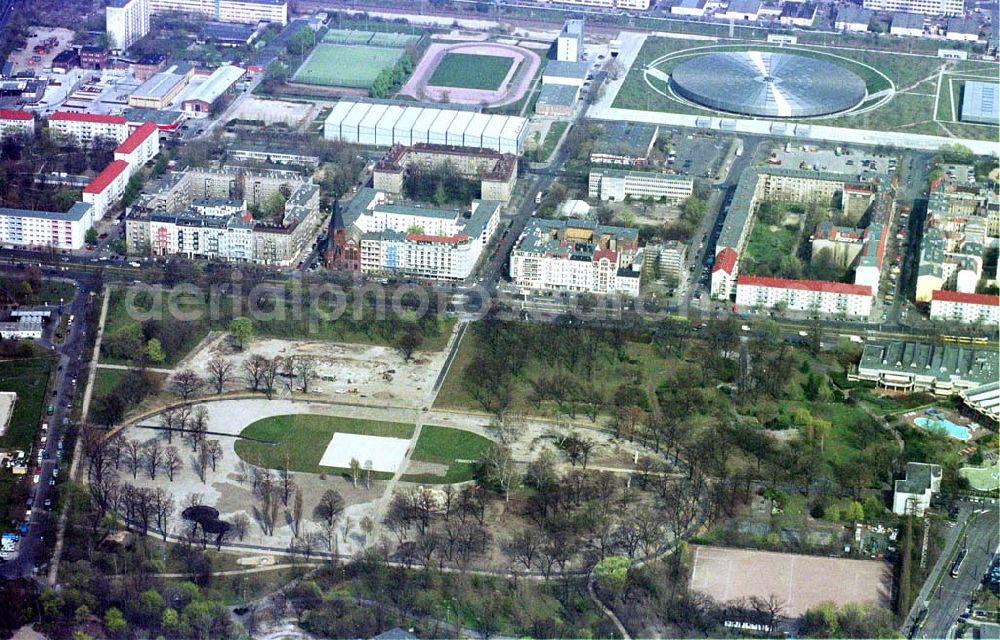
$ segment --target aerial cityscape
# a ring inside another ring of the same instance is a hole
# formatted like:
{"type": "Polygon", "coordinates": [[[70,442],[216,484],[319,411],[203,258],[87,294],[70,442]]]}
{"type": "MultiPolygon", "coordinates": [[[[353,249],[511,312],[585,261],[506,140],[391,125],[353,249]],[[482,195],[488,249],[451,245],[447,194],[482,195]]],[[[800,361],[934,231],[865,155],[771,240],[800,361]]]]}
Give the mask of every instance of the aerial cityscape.
{"type": "Polygon", "coordinates": [[[139,639],[734,638],[1000,638],[1000,10],[993,0],[0,0],[0,638],[68,640],[139,639]]]}

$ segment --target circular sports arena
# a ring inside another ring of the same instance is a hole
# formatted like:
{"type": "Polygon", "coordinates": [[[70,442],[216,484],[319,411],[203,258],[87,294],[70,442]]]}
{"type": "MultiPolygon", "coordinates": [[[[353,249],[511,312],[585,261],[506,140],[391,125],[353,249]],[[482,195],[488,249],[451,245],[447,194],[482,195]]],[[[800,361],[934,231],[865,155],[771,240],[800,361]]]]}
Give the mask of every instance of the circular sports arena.
{"type": "Polygon", "coordinates": [[[795,54],[758,51],[707,53],[681,63],[674,68],[670,77],[670,86],[676,94],[694,103],[717,110],[746,115],[795,118],[826,115],[852,109],[861,103],[867,95],[865,82],[856,74],[832,62],[795,54]]]}

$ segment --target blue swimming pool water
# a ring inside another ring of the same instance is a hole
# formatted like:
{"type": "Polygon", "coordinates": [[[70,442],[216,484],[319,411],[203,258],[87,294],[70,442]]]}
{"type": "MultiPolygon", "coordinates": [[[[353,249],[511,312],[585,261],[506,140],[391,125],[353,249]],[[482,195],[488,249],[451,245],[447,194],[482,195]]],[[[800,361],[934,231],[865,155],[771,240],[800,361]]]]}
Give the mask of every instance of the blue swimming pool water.
{"type": "Polygon", "coordinates": [[[914,422],[919,426],[928,430],[943,429],[952,437],[959,440],[965,441],[971,439],[971,432],[969,428],[964,426],[958,425],[945,418],[937,418],[935,419],[923,417],[917,417],[914,422]]]}

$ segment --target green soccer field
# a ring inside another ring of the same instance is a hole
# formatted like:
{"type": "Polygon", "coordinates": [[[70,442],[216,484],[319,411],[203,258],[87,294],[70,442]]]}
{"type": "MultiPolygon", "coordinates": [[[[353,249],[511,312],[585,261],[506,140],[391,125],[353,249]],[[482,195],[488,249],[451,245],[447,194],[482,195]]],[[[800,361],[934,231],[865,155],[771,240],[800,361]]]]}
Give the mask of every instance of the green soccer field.
{"type": "Polygon", "coordinates": [[[436,87],[449,87],[482,90],[497,90],[513,64],[513,58],[497,56],[455,53],[446,53],[437,66],[427,84],[436,87]]]}
{"type": "Polygon", "coordinates": [[[327,44],[319,44],[291,78],[293,82],[316,85],[358,88],[370,88],[375,79],[383,69],[390,68],[402,57],[404,50],[392,48],[327,44]]]}

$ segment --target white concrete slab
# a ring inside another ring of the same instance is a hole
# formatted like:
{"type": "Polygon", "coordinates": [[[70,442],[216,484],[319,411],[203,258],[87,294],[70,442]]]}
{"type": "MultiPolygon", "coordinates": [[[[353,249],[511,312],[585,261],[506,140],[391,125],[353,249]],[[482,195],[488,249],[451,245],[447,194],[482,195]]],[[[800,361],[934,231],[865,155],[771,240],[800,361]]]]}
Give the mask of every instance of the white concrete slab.
{"type": "Polygon", "coordinates": [[[351,459],[356,458],[364,468],[370,459],[373,470],[395,473],[403,462],[410,443],[409,439],[394,438],[342,433],[335,433],[327,447],[319,463],[320,466],[343,468],[349,468],[351,459]]]}

